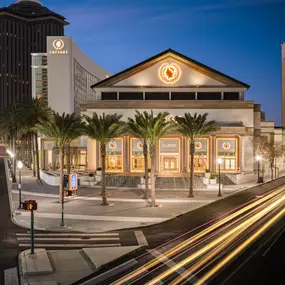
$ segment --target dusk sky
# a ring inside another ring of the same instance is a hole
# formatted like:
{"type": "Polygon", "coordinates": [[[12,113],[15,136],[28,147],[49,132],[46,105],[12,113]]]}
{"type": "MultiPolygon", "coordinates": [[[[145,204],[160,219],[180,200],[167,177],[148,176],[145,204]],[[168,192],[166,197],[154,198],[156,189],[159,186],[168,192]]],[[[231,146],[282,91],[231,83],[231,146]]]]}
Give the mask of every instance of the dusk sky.
{"type": "MultiPolygon", "coordinates": [[[[66,28],[66,35],[72,36],[74,40],[87,55],[101,66],[113,73],[118,72],[166,49],[171,48],[185,55],[252,86],[246,94],[246,100],[253,100],[262,104],[262,108],[267,114],[266,119],[275,120],[278,126],[280,124],[281,94],[281,43],[285,41],[285,0],[201,0],[146,0],[142,1],[126,0],[45,0],[43,4],[52,10],[65,16],[70,25],[66,28]]],[[[16,0],[0,0],[0,6],[6,6],[16,2],[16,0]]]]}

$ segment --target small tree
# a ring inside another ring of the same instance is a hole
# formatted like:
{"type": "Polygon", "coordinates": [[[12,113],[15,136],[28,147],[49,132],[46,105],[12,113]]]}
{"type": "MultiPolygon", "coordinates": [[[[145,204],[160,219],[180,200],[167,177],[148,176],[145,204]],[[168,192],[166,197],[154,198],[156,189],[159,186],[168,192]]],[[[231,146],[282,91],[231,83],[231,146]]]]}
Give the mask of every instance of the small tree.
{"type": "Polygon", "coordinates": [[[208,113],[204,113],[203,115],[195,113],[193,116],[189,113],[185,113],[184,117],[175,116],[175,118],[177,129],[181,134],[189,139],[190,145],[190,178],[189,193],[189,197],[194,197],[193,193],[194,171],[194,165],[195,145],[196,141],[203,136],[209,135],[219,129],[214,120],[206,122],[208,113]]]}
{"type": "Polygon", "coordinates": [[[86,120],[85,131],[86,135],[90,138],[95,140],[100,143],[100,147],[102,166],[102,172],[101,189],[102,203],[101,205],[105,206],[109,205],[107,201],[106,192],[106,164],[105,160],[106,154],[106,145],[111,139],[121,136],[125,131],[125,122],[121,121],[122,115],[114,114],[107,114],[103,113],[103,115],[99,116],[94,112],[92,117],[90,117],[85,115],[84,118],[86,120]]]}

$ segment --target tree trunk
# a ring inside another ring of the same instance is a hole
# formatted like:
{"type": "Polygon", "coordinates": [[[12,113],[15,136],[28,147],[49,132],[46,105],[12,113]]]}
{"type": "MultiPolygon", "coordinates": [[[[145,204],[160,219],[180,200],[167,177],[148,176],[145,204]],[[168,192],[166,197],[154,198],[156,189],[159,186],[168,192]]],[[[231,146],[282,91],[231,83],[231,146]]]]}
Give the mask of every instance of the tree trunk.
{"type": "Polygon", "coordinates": [[[71,148],[70,144],[68,144],[67,149],[67,173],[70,174],[71,172],[71,148]]]}
{"type": "Polygon", "coordinates": [[[28,149],[27,153],[28,157],[28,165],[29,169],[32,169],[32,165],[33,161],[32,160],[33,155],[32,146],[32,141],[31,134],[29,133],[27,138],[28,140],[28,149]]]}
{"type": "Polygon", "coordinates": [[[144,164],[145,170],[145,189],[144,198],[147,199],[149,195],[148,182],[149,181],[148,176],[148,153],[147,144],[146,140],[144,140],[143,145],[144,164]]]}
{"type": "Polygon", "coordinates": [[[192,198],[194,197],[193,193],[194,181],[194,161],[195,147],[195,143],[193,140],[190,144],[190,176],[189,193],[189,197],[192,198]]]}
{"type": "Polygon", "coordinates": [[[107,201],[106,192],[106,172],[105,174],[106,164],[105,160],[106,152],[106,143],[100,143],[101,158],[102,166],[102,173],[101,188],[102,204],[100,205],[104,206],[108,206],[109,205],[107,201]]]}
{"type": "Polygon", "coordinates": [[[272,161],[270,162],[271,176],[271,180],[273,180],[273,174],[274,162],[272,161]]]}
{"type": "MultiPolygon", "coordinates": [[[[33,177],[36,177],[36,166],[35,155],[36,157],[35,148],[35,144],[33,139],[32,142],[32,150],[33,156],[32,154],[33,159],[32,157],[33,163],[33,177]]],[[[31,137],[32,139],[32,134],[31,137]]]]}
{"type": "Polygon", "coordinates": [[[63,183],[64,167],[64,148],[59,148],[59,156],[60,176],[59,194],[59,202],[61,203],[63,196],[63,183]]]}
{"type": "Polygon", "coordinates": [[[152,146],[150,146],[150,150],[151,164],[151,207],[156,207],[156,193],[155,189],[156,179],[155,175],[156,167],[156,146],[154,145],[152,146]]]}
{"type": "Polygon", "coordinates": [[[39,158],[38,139],[38,136],[36,132],[34,135],[35,152],[35,158],[34,156],[36,167],[36,173],[37,179],[40,184],[42,184],[42,182],[40,176],[39,158]]]}
{"type": "Polygon", "coordinates": [[[16,140],[15,135],[13,135],[12,140],[12,150],[14,155],[13,158],[13,165],[12,180],[13,183],[16,183],[16,140]]]}

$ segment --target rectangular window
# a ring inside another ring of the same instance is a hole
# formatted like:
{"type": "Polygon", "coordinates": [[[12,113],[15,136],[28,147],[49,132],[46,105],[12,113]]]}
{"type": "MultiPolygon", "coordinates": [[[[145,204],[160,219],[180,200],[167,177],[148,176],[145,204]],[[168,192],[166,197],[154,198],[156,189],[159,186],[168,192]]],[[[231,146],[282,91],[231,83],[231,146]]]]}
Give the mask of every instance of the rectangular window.
{"type": "Polygon", "coordinates": [[[219,92],[198,92],[198,100],[221,100],[221,93],[219,92]]]}
{"type": "MultiPolygon", "coordinates": [[[[131,167],[131,171],[136,172],[144,172],[144,161],[143,146],[143,142],[139,139],[135,138],[131,138],[130,140],[131,158],[131,164],[130,162],[131,167]]],[[[150,159],[148,156],[148,168],[150,168],[150,159]]]]}
{"type": "Polygon", "coordinates": [[[160,165],[159,170],[161,172],[179,172],[180,170],[180,139],[178,138],[163,138],[159,140],[159,161],[160,165]]]}
{"type": "MultiPolygon", "coordinates": [[[[221,167],[221,171],[226,172],[237,172],[238,170],[238,138],[217,138],[216,141],[216,146],[217,152],[216,157],[222,159],[221,167]]],[[[216,165],[216,169],[218,169],[218,165],[216,165]]]]}
{"type": "Polygon", "coordinates": [[[224,92],[224,100],[239,100],[239,92],[224,92]]]}
{"type": "Polygon", "coordinates": [[[119,95],[119,99],[122,100],[143,100],[143,92],[120,92],[119,95]]]}
{"type": "Polygon", "coordinates": [[[146,92],[145,95],[145,100],[169,100],[169,93],[167,92],[146,92]]]}
{"type": "Polygon", "coordinates": [[[121,138],[115,138],[108,142],[106,146],[106,155],[105,159],[106,165],[106,171],[109,172],[122,172],[123,170],[123,139],[121,138]]]}
{"type": "Polygon", "coordinates": [[[117,100],[117,92],[102,92],[101,95],[101,100],[117,100]]]}
{"type": "Polygon", "coordinates": [[[195,92],[171,92],[171,100],[195,100],[195,92]]]}

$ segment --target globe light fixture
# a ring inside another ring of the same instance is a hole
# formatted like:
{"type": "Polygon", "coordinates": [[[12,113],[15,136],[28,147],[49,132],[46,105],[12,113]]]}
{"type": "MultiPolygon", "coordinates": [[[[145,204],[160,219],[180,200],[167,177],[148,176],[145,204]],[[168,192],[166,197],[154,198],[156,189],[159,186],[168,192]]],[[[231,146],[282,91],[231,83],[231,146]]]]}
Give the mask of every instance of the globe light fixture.
{"type": "Polygon", "coordinates": [[[22,207],[21,192],[21,169],[23,168],[23,164],[22,161],[18,161],[17,164],[19,176],[18,184],[19,196],[19,202],[18,209],[21,209],[22,207]]]}

